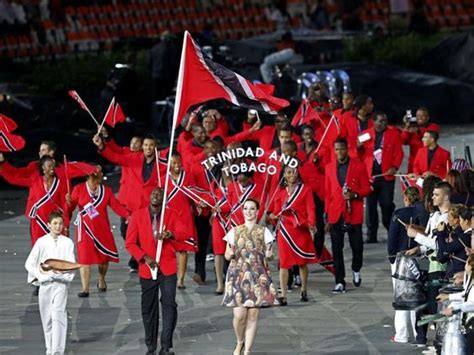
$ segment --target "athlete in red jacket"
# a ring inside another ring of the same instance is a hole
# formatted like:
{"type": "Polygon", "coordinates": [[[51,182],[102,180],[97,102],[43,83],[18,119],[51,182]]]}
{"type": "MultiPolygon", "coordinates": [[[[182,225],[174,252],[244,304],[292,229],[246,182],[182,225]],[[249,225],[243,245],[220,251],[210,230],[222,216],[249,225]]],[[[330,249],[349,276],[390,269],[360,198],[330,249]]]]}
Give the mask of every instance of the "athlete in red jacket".
{"type": "Polygon", "coordinates": [[[153,136],[145,136],[143,143],[143,153],[134,153],[123,155],[112,150],[103,140],[99,135],[93,136],[93,143],[98,147],[100,155],[113,163],[121,166],[130,167],[130,172],[128,181],[130,185],[130,190],[123,198],[121,202],[131,211],[141,208],[148,205],[150,193],[157,184],[158,180],[155,153],[156,141],[153,136]]]}
{"type": "Polygon", "coordinates": [[[390,225],[392,215],[395,208],[394,199],[395,178],[394,175],[399,169],[403,159],[403,153],[399,131],[397,128],[389,127],[387,116],[382,112],[377,112],[374,116],[374,127],[367,130],[362,133],[368,133],[370,139],[363,144],[364,149],[363,160],[366,166],[368,176],[371,177],[373,190],[366,200],[366,211],[367,239],[367,243],[377,243],[377,234],[379,221],[378,217],[377,204],[380,204],[382,215],[382,222],[387,231],[390,225]]]}
{"type": "Polygon", "coordinates": [[[128,251],[139,263],[139,274],[142,293],[141,298],[142,316],[145,329],[145,343],[150,354],[155,354],[157,347],[159,320],[159,302],[161,302],[162,315],[161,352],[168,352],[173,346],[172,338],[177,319],[176,289],[177,281],[177,263],[173,240],[182,240],[186,233],[185,225],[180,221],[180,211],[171,209],[167,207],[164,214],[163,233],[159,234],[159,227],[163,196],[163,189],[155,188],[149,197],[149,206],[134,211],[128,228],[125,247],[128,251]],[[160,260],[157,265],[156,259],[157,245],[159,239],[163,240],[160,260]],[[151,269],[158,267],[158,275],[156,280],[152,279],[151,269]]]}
{"type": "Polygon", "coordinates": [[[434,131],[426,131],[423,136],[423,147],[419,149],[415,158],[413,171],[415,176],[420,176],[424,177],[430,174],[436,175],[443,179],[444,179],[451,167],[451,158],[449,152],[437,144],[439,136],[438,132],[434,131]]]}
{"type": "Polygon", "coordinates": [[[335,279],[336,284],[333,293],[345,293],[345,272],[343,251],[344,243],[344,233],[348,232],[350,245],[352,250],[353,258],[352,262],[353,280],[356,287],[360,286],[360,272],[363,262],[363,243],[362,232],[363,210],[363,198],[371,192],[371,188],[365,165],[357,159],[349,158],[347,141],[340,137],[334,144],[337,161],[328,164],[325,170],[326,174],[325,183],[325,208],[327,216],[327,224],[326,229],[330,230],[332,245],[332,253],[336,272],[335,279]]]}

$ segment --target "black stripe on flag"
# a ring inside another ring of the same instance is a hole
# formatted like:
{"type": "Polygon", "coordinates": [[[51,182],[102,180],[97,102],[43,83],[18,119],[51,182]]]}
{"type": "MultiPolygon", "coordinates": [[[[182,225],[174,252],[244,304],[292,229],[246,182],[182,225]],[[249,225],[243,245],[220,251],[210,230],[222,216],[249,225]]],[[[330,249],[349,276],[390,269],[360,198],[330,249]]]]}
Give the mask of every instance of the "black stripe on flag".
{"type": "Polygon", "coordinates": [[[11,152],[16,151],[15,147],[13,146],[7,137],[2,130],[1,132],[0,130],[0,139],[1,137],[7,147],[11,152]]]}
{"type": "Polygon", "coordinates": [[[247,83],[246,79],[238,74],[211,60],[207,55],[203,54],[199,46],[193,43],[197,54],[205,68],[209,71],[216,81],[227,93],[230,97],[232,103],[236,105],[245,107],[249,109],[254,109],[258,111],[265,111],[271,113],[277,113],[267,105],[259,101],[254,95],[247,83]]]}

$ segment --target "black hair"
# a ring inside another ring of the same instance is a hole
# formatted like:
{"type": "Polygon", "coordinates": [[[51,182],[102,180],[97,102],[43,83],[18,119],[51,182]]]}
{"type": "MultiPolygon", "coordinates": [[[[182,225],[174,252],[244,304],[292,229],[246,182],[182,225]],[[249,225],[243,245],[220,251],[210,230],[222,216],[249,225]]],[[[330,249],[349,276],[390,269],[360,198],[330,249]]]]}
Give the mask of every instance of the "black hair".
{"type": "Polygon", "coordinates": [[[377,121],[377,118],[378,116],[382,116],[387,117],[386,113],[382,111],[376,111],[373,116],[375,121],[376,119],[377,121]]]}
{"type": "Polygon", "coordinates": [[[289,146],[292,150],[296,152],[298,150],[298,146],[297,145],[293,140],[290,140],[286,142],[283,144],[289,146]]]}
{"type": "Polygon", "coordinates": [[[313,131],[314,133],[315,131],[314,127],[308,124],[305,124],[300,127],[301,133],[306,129],[309,129],[313,131]]]}
{"type": "Polygon", "coordinates": [[[55,161],[52,157],[48,156],[44,156],[39,159],[38,164],[39,172],[41,176],[44,176],[43,165],[44,165],[46,161],[51,161],[55,163],[55,161]]]}
{"type": "Polygon", "coordinates": [[[471,221],[470,220],[472,219],[473,213],[472,209],[468,207],[464,206],[462,206],[459,211],[459,217],[465,220],[471,221]]]}
{"type": "Polygon", "coordinates": [[[442,179],[435,175],[429,175],[424,179],[423,184],[422,191],[423,189],[424,206],[427,212],[431,213],[435,211],[437,209],[436,208],[433,204],[432,197],[433,191],[435,187],[438,183],[442,182],[442,179]]]}
{"type": "Polygon", "coordinates": [[[366,95],[360,95],[356,97],[354,103],[354,107],[358,110],[364,105],[365,105],[370,98],[370,96],[366,95]]]}
{"type": "Polygon", "coordinates": [[[50,150],[56,151],[57,147],[56,143],[54,141],[50,140],[42,140],[40,143],[40,145],[44,145],[43,144],[48,146],[50,150]]]}
{"type": "Polygon", "coordinates": [[[453,193],[453,189],[451,185],[447,182],[445,181],[441,181],[435,185],[435,189],[442,189],[445,194],[447,194],[449,199],[451,199],[453,193]]]}
{"type": "Polygon", "coordinates": [[[154,135],[149,133],[150,134],[146,134],[143,138],[143,141],[147,139],[149,140],[153,140],[156,144],[156,137],[154,135]]]}
{"type": "Polygon", "coordinates": [[[346,139],[342,137],[338,137],[334,142],[334,147],[337,144],[342,144],[346,146],[347,147],[348,147],[348,143],[346,139]]]}
{"type": "MultiPolygon", "coordinates": [[[[288,168],[290,168],[289,165],[282,165],[282,166],[279,177],[279,186],[282,187],[286,187],[287,185],[287,183],[284,177],[285,170],[288,168]]],[[[301,182],[301,177],[300,172],[298,168],[295,169],[298,171],[298,182],[301,182]]]]}
{"type": "Polygon", "coordinates": [[[436,141],[438,141],[439,137],[439,132],[431,130],[427,130],[426,133],[427,133],[436,141]]]}

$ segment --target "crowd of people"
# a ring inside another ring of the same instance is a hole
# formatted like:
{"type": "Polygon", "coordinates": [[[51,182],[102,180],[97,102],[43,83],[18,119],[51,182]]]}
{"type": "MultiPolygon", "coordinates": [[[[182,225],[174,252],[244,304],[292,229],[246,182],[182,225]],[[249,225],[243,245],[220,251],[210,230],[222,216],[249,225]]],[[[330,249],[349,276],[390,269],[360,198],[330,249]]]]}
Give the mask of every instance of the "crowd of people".
{"type": "MultiPolygon", "coordinates": [[[[249,110],[243,120],[241,130],[232,135],[225,117],[213,107],[187,112],[175,151],[158,150],[156,139],[151,135],[131,137],[129,147],[118,146],[105,126],[91,139],[100,156],[122,170],[118,197],[104,184],[101,166],[68,161],[55,157],[56,147],[53,141],[42,141],[39,151],[39,159],[22,168],[15,167],[0,153],[1,176],[12,184],[29,188],[26,212],[29,222],[33,249],[26,266],[37,287],[47,351],[51,353],[64,353],[67,322],[63,318],[51,316],[51,312],[64,312],[67,296],[64,287],[73,277],[41,269],[41,264],[51,258],[76,261],[70,250],[70,221],[76,226],[76,246],[82,286],[78,297],[90,297],[91,265],[98,265],[97,292],[107,292],[106,274],[109,262],[119,262],[119,257],[109,221],[107,205],[121,218],[121,233],[131,257],[129,264],[131,272],[138,272],[142,294],[142,314],[148,355],[157,352],[159,315],[158,302],[161,291],[162,317],[161,354],[172,354],[174,330],[177,318],[176,292],[185,288],[189,254],[194,254],[193,281],[199,284],[210,283],[205,268],[208,251],[213,251],[216,280],[215,294],[223,297],[222,305],[235,309],[233,323],[237,341],[234,354],[250,353],[255,338],[260,307],[288,306],[287,289],[295,282],[300,285],[300,302],[308,302],[308,265],[319,263],[334,274],[333,294],[344,294],[347,288],[343,250],[346,232],[352,252],[351,275],[354,288],[361,286],[364,244],[362,223],[366,223],[366,243],[378,243],[379,237],[378,210],[380,206],[383,227],[388,231],[388,250],[393,264],[398,253],[411,255],[426,254],[430,259],[429,280],[440,280],[453,276],[465,287],[459,304],[444,311],[448,315],[463,311],[463,321],[472,345],[472,253],[472,207],[474,200],[474,172],[466,160],[458,159],[452,165],[450,153],[437,143],[442,131],[437,124],[431,122],[428,109],[420,106],[414,117],[404,117],[402,127],[389,126],[386,113],[375,111],[372,97],[345,92],[340,96],[327,96],[325,85],[318,84],[312,87],[302,107],[291,120],[282,112],[273,117],[273,124],[264,126],[257,111],[249,110]],[[394,193],[398,177],[404,183],[404,208],[395,210],[394,193]],[[268,261],[275,257],[278,261],[279,283],[271,278],[268,261]],[[408,169],[402,172],[403,145],[409,145],[408,169]],[[85,176],[85,182],[72,187],[71,178],[85,176]],[[330,235],[332,256],[325,246],[325,233],[330,235]]],[[[409,311],[396,311],[394,342],[408,342],[411,316],[409,311]]],[[[415,327],[416,345],[426,345],[426,327],[415,327]]],[[[427,295],[435,302],[439,288],[431,287],[427,295]]]]}

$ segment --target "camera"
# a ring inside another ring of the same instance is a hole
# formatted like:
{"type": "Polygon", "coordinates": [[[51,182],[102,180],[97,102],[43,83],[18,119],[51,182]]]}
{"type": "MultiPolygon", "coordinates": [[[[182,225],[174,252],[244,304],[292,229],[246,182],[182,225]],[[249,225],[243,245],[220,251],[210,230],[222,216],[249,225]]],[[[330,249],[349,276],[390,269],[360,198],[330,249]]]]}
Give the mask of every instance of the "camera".
{"type": "Polygon", "coordinates": [[[411,125],[409,126],[416,126],[417,122],[416,116],[412,116],[412,114],[411,110],[407,110],[406,112],[406,116],[405,121],[411,125]]]}

